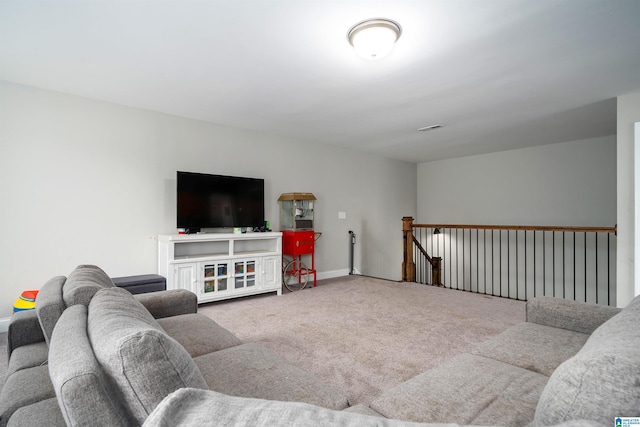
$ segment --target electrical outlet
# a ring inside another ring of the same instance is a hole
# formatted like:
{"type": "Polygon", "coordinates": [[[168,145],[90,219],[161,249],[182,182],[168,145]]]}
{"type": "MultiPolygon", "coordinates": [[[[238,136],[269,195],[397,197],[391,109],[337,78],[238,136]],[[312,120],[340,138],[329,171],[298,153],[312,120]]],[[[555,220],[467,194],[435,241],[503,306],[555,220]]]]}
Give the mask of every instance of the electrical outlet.
{"type": "Polygon", "coordinates": [[[341,211],[339,212],[338,213],[338,219],[346,219],[346,212],[341,211]]]}

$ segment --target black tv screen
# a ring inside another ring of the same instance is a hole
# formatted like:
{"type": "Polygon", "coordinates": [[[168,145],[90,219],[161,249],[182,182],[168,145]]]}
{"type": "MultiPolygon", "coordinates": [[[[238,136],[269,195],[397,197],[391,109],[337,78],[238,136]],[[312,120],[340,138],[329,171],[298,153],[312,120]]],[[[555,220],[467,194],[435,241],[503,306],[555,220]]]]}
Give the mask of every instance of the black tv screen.
{"type": "Polygon", "coordinates": [[[177,227],[192,230],[207,228],[252,227],[260,227],[264,225],[264,179],[228,176],[177,171],[177,227]]]}

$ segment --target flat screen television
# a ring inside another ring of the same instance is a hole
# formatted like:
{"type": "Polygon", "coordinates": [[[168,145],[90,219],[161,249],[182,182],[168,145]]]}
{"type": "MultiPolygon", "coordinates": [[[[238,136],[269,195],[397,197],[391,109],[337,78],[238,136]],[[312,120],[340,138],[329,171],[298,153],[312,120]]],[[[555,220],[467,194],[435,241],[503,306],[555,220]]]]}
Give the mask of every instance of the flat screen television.
{"type": "Polygon", "coordinates": [[[206,174],[177,171],[177,228],[184,228],[191,232],[206,228],[259,227],[264,226],[264,179],[206,174]]]}

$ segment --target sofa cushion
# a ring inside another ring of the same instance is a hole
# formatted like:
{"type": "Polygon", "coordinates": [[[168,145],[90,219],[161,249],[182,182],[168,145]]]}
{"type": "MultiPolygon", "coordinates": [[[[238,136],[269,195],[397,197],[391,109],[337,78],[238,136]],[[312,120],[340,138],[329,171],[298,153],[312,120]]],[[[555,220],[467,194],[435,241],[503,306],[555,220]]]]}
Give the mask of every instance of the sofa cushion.
{"type": "Polygon", "coordinates": [[[45,342],[45,338],[35,310],[23,310],[12,314],[7,331],[6,340],[7,360],[11,357],[12,352],[19,347],[40,342],[45,342]]]}
{"type": "Polygon", "coordinates": [[[34,367],[46,364],[48,357],[48,353],[49,349],[45,341],[18,347],[13,351],[7,367],[7,371],[6,373],[7,377],[20,370],[34,367]]]}
{"type": "Polygon", "coordinates": [[[533,419],[538,399],[548,379],[546,376],[491,359],[469,354],[462,354],[403,383],[384,393],[370,404],[371,408],[386,417],[417,422],[447,422],[454,421],[464,424],[521,426],[529,424],[533,419]]]}
{"type": "Polygon", "coordinates": [[[55,394],[53,386],[49,377],[48,367],[45,365],[19,370],[7,377],[0,393],[0,426],[4,426],[15,411],[24,406],[54,397],[55,394]]]}
{"type": "Polygon", "coordinates": [[[25,406],[15,411],[7,423],[7,427],[33,427],[37,426],[58,427],[66,427],[67,425],[59,408],[57,399],[54,397],[25,406]]]}
{"type": "Polygon", "coordinates": [[[547,426],[573,419],[590,419],[605,424],[610,424],[614,418],[620,416],[633,417],[640,416],[640,327],[640,298],[636,297],[628,307],[596,329],[576,356],[560,365],[552,375],[540,398],[535,415],[535,425],[547,426]]]}
{"type": "Polygon", "coordinates": [[[56,323],[66,307],[63,297],[63,286],[66,281],[66,276],[56,276],[45,283],[36,296],[36,306],[35,310],[47,344],[50,342],[50,338],[56,323]]]}
{"type": "Polygon", "coordinates": [[[547,296],[540,296],[528,300],[526,304],[526,322],[533,323],[580,332],[589,335],[602,324],[620,312],[619,308],[547,296]]]}
{"type": "Polygon", "coordinates": [[[209,318],[200,314],[194,313],[163,318],[157,320],[167,334],[178,341],[189,353],[192,357],[196,357],[205,354],[242,344],[241,340],[209,318]]]}
{"type": "Polygon", "coordinates": [[[317,378],[309,373],[287,362],[264,347],[256,343],[248,343],[200,356],[194,359],[205,379],[210,389],[234,396],[260,398],[273,400],[305,402],[332,409],[342,410],[348,406],[348,401],[343,395],[324,384],[317,378]]]}
{"type": "Polygon", "coordinates": [[[67,307],[77,304],[88,305],[91,299],[98,290],[115,286],[112,281],[102,269],[94,265],[79,265],[68,277],[63,287],[63,299],[67,307]]]}
{"type": "Polygon", "coordinates": [[[588,335],[564,329],[555,328],[527,322],[515,325],[496,336],[480,344],[471,353],[490,358],[542,374],[548,376],[563,362],[576,354],[583,346],[589,337],[588,335]]]}
{"type": "Polygon", "coordinates": [[[88,332],[96,357],[107,374],[112,378],[123,397],[128,410],[138,422],[142,423],[161,400],[170,393],[182,387],[207,388],[205,381],[190,355],[180,344],[166,334],[155,319],[151,315],[129,292],[120,288],[115,287],[98,290],[89,305],[88,332]]]}
{"type": "Polygon", "coordinates": [[[49,363],[49,371],[56,393],[57,399],[66,423],[73,426],[92,425],[98,418],[103,425],[129,425],[133,421],[119,398],[119,393],[110,383],[95,357],[87,335],[87,307],[83,305],[75,305],[67,309],[60,318],[53,333],[50,346],[49,363]]]}

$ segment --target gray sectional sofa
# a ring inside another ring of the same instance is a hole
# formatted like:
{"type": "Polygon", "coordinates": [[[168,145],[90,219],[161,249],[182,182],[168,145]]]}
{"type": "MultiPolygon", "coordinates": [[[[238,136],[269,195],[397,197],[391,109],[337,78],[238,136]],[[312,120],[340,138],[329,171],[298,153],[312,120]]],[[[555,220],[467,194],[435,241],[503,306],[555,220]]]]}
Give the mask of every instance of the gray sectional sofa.
{"type": "Polygon", "coordinates": [[[516,325],[476,347],[472,352],[458,356],[384,393],[372,402],[369,408],[351,408],[340,412],[299,404],[254,400],[240,400],[211,391],[182,389],[170,394],[150,415],[144,424],[149,427],[194,425],[215,418],[224,421],[224,425],[303,425],[456,426],[461,424],[513,426],[612,426],[616,417],[640,417],[640,295],[624,309],[620,309],[546,297],[535,298],[527,303],[527,321],[516,325]]]}
{"type": "Polygon", "coordinates": [[[616,308],[588,304],[548,297],[539,297],[528,301],[526,307],[527,321],[516,325],[476,347],[472,352],[458,356],[386,392],[371,403],[371,407],[386,417],[425,422],[434,422],[449,419],[450,414],[455,413],[457,422],[480,425],[522,426],[526,425],[547,426],[577,419],[589,420],[605,425],[613,425],[614,416],[640,416],[640,296],[622,311],[616,308]]]}
{"type": "Polygon", "coordinates": [[[198,314],[195,296],[187,291],[167,291],[134,296],[114,286],[97,267],[81,266],[66,279],[57,277],[43,286],[37,302],[37,326],[16,317],[9,334],[9,375],[0,396],[0,425],[110,425],[181,426],[204,425],[305,425],[452,426],[461,424],[517,426],[610,426],[618,416],[640,416],[640,296],[624,310],[545,297],[527,302],[527,319],[473,349],[382,394],[367,407],[359,404],[350,408],[346,398],[308,373],[290,365],[256,343],[244,343],[211,320],[198,314]]]}
{"type": "Polygon", "coordinates": [[[8,334],[9,365],[5,384],[0,394],[0,426],[73,425],[98,425],[121,426],[141,425],[147,416],[168,393],[183,387],[211,388],[225,394],[301,402],[339,410],[349,406],[346,398],[307,372],[288,363],[258,344],[244,343],[210,319],[197,313],[197,300],[193,293],[182,290],[166,291],[135,295],[115,286],[106,274],[96,266],[78,266],[67,278],[61,276],[52,279],[43,286],[37,298],[35,311],[20,313],[12,319],[8,334]]]}

